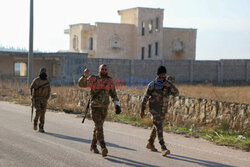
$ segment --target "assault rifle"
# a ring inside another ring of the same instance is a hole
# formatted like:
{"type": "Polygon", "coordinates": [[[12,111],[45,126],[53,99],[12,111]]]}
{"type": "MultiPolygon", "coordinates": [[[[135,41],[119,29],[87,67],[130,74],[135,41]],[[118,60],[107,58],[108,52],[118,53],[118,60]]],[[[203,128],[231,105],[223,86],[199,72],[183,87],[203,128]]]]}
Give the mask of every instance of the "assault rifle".
{"type": "Polygon", "coordinates": [[[88,101],[85,111],[84,117],[83,118],[82,122],[83,124],[85,120],[88,112],[91,100],[91,98],[89,98],[88,101]]]}
{"type": "Polygon", "coordinates": [[[33,116],[34,104],[33,106],[33,101],[32,99],[31,112],[31,121],[32,123],[33,116]]]}

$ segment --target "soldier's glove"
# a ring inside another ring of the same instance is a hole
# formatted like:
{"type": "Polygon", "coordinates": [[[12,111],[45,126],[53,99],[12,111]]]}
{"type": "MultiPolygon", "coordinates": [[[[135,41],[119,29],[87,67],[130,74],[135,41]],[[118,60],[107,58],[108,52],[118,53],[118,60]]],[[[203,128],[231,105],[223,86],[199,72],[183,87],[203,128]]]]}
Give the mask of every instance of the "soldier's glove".
{"type": "Polygon", "coordinates": [[[121,109],[119,105],[118,101],[114,101],[115,109],[116,114],[120,114],[121,113],[121,109]]]}

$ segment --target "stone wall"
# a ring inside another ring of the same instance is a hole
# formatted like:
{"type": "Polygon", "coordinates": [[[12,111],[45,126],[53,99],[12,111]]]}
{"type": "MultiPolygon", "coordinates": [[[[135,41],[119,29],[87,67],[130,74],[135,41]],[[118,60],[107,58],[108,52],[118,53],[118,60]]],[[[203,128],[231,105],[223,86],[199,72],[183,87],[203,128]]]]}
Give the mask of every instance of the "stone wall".
{"type": "MultiPolygon", "coordinates": [[[[244,104],[228,102],[205,99],[195,98],[189,97],[179,96],[177,97],[170,97],[168,105],[168,112],[166,115],[166,120],[174,124],[179,125],[185,125],[185,126],[194,124],[196,126],[218,126],[224,128],[243,131],[250,131],[250,104],[244,104]]],[[[140,111],[140,107],[143,97],[141,96],[136,96],[125,93],[118,90],[118,94],[120,101],[122,112],[128,115],[133,116],[139,116],[140,111]]],[[[78,98],[79,102],[79,105],[85,107],[89,96],[89,91],[85,89],[72,89],[68,92],[70,93],[69,97],[78,98]]],[[[114,107],[111,103],[109,110],[109,112],[114,112],[114,107]]]]}

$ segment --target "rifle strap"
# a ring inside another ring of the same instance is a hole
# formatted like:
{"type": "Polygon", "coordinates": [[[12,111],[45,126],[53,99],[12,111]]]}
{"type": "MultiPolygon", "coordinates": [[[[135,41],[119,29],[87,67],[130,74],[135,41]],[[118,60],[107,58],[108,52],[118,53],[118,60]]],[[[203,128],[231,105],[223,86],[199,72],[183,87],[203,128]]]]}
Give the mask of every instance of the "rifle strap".
{"type": "Polygon", "coordinates": [[[35,91],[41,88],[47,86],[45,85],[49,84],[49,82],[45,82],[47,83],[43,84],[36,88],[34,88],[35,91]]]}

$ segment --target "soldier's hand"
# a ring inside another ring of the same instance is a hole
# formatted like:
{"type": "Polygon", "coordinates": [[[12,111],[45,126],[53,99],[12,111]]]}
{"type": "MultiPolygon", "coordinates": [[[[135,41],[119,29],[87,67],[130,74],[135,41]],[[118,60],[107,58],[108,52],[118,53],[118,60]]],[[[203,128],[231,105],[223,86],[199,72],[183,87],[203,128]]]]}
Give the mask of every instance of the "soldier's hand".
{"type": "Polygon", "coordinates": [[[141,118],[144,118],[145,116],[145,112],[143,111],[142,110],[140,114],[141,118]]]}
{"type": "Polygon", "coordinates": [[[164,83],[163,81],[163,86],[167,87],[171,87],[171,84],[169,82],[165,81],[164,83]]]}
{"type": "Polygon", "coordinates": [[[121,109],[119,104],[118,101],[114,101],[115,109],[116,114],[120,114],[121,113],[121,109]]]}
{"type": "Polygon", "coordinates": [[[84,72],[83,76],[86,77],[89,75],[89,69],[87,67],[84,71],[84,72]]]}
{"type": "Polygon", "coordinates": [[[115,105],[116,112],[115,110],[116,114],[120,114],[121,113],[121,109],[119,105],[115,105]]]}

